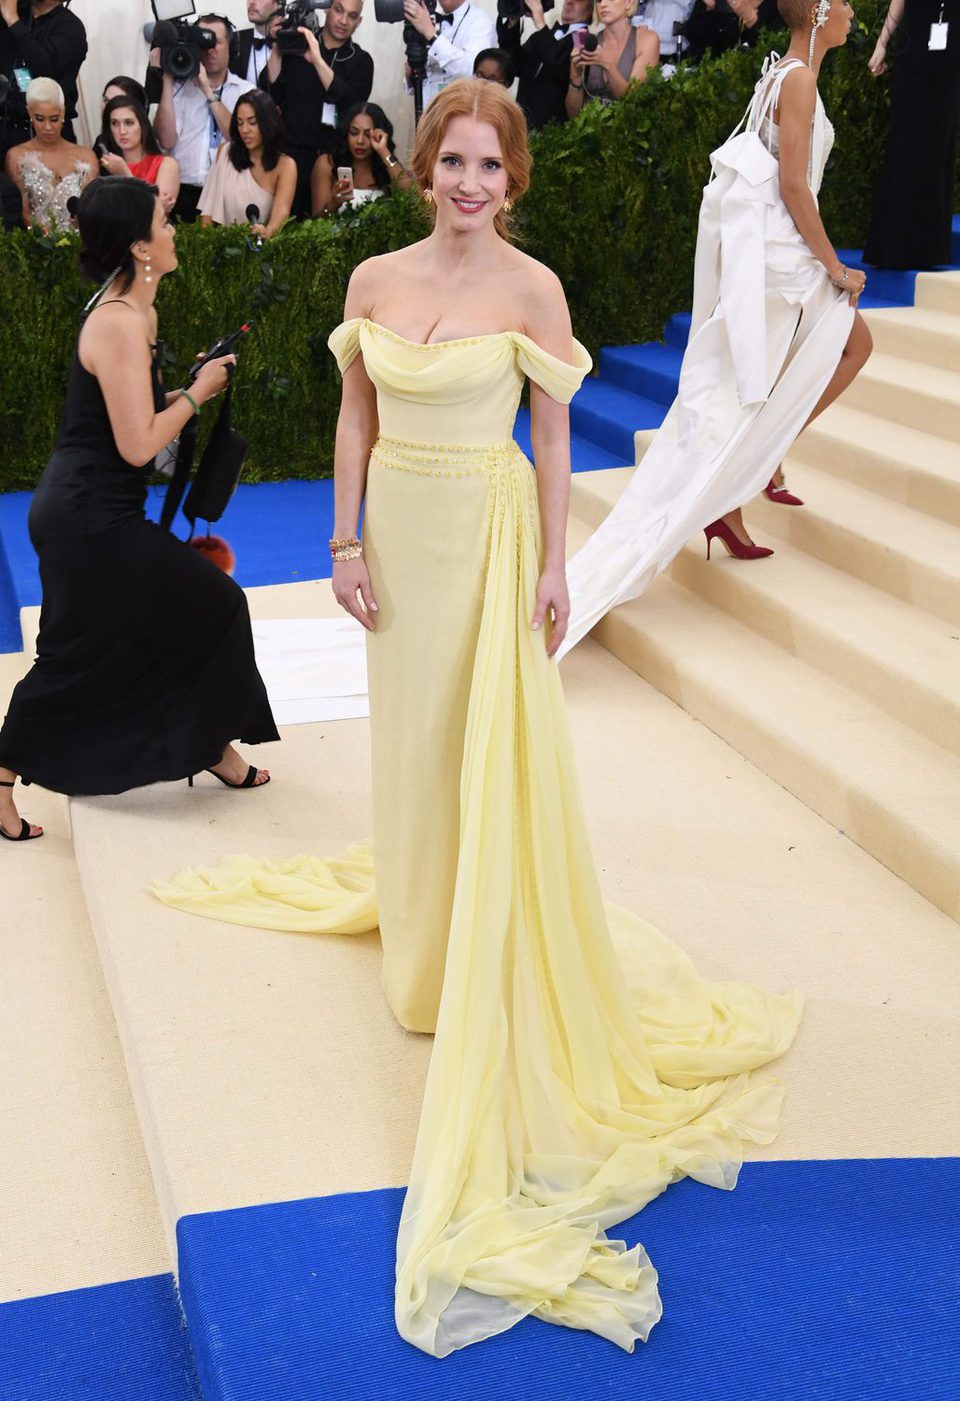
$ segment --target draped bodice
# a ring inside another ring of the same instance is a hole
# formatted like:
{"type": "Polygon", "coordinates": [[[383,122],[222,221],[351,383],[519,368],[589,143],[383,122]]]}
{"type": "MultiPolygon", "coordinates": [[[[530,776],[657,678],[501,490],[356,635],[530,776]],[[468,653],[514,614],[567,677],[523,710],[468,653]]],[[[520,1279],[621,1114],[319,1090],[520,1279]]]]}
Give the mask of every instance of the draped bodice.
{"type": "Polygon", "coordinates": [[[499,445],[510,440],[525,375],[558,402],[568,403],[593,364],[587,351],[575,340],[573,365],[550,354],[523,333],[508,331],[429,344],[411,342],[368,318],[355,318],[338,325],[327,341],[343,373],[359,353],[376,390],[380,432],[385,436],[415,443],[473,446],[499,445]]]}

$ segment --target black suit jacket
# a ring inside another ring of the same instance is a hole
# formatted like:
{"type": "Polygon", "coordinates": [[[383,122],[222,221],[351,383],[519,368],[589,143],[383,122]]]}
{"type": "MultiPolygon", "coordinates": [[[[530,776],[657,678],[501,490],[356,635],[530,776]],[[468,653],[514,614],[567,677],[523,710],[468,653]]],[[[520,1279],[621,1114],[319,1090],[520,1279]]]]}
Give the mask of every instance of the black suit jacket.
{"type": "Polygon", "coordinates": [[[572,34],[558,40],[555,36],[556,26],[539,28],[522,44],[520,23],[512,25],[500,18],[497,25],[499,44],[512,56],[518,76],[517,101],[527,117],[529,129],[535,130],[549,123],[566,119],[565,101],[573,43],[572,34]]]}
{"type": "MultiPolygon", "coordinates": [[[[237,32],[237,54],[236,61],[231,61],[230,67],[232,71],[242,78],[246,78],[248,70],[255,31],[252,27],[237,32]]],[[[269,51],[265,49],[261,53],[264,68],[269,51]]]]}
{"type": "Polygon", "coordinates": [[[64,134],[69,140],[73,139],[72,119],[76,116],[77,94],[77,75],[87,53],[87,39],[83,23],[62,4],[45,15],[31,21],[29,0],[19,0],[19,20],[10,27],[0,18],[0,72],[11,78],[11,86],[6,101],[8,112],[26,118],[25,100],[12,76],[15,68],[21,66],[28,68],[32,77],[49,77],[58,82],[64,91],[66,107],[64,134]]]}

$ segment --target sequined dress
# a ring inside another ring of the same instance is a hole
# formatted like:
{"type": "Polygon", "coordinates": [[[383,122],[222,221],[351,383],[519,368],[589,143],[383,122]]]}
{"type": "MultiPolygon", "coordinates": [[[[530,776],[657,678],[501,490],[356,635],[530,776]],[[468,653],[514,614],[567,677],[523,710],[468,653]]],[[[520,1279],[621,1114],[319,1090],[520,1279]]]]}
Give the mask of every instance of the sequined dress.
{"type": "Polygon", "coordinates": [[[67,208],[68,201],[81,193],[92,172],[92,168],[88,162],[77,160],[72,161],[72,170],[61,178],[44,163],[40,153],[25,150],[19,157],[19,169],[26,190],[31,222],[47,233],[62,232],[71,228],[71,217],[67,208]]]}

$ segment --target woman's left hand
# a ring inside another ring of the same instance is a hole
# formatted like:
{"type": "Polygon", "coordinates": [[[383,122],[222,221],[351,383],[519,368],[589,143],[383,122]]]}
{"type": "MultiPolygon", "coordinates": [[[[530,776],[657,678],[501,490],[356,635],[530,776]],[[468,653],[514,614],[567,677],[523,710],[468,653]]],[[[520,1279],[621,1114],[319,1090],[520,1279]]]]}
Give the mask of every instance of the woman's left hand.
{"type": "Polygon", "coordinates": [[[385,162],[390,153],[387,133],[379,128],[375,128],[371,133],[370,140],[373,149],[385,162]]]}
{"type": "Polygon", "coordinates": [[[131,176],[131,170],[123,158],[112,152],[105,152],[101,158],[100,164],[105,173],[112,176],[131,176]]]}
{"type": "Polygon", "coordinates": [[[566,634],[570,612],[570,606],[564,565],[545,568],[538,581],[536,599],[536,605],[532,621],[532,628],[539,631],[549,614],[552,618],[551,636],[546,650],[549,657],[555,656],[566,634]]]}

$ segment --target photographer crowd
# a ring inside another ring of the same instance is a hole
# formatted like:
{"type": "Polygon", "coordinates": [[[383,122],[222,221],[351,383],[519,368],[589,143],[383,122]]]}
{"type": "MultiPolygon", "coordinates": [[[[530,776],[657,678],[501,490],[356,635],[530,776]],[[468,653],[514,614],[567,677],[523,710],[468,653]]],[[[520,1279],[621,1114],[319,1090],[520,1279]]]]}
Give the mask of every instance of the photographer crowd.
{"type": "MultiPolygon", "coordinates": [[[[89,46],[84,26],[65,0],[0,0],[0,219],[7,229],[21,225],[52,236],[73,225],[68,205],[96,175],[131,175],[157,187],[163,207],[182,222],[249,223],[261,239],[275,236],[290,218],[327,218],[410,184],[397,152],[389,106],[373,104],[375,60],[357,40],[365,0],[246,0],[247,27],[237,30],[228,17],[183,3],[180,17],[151,25],[153,45],[144,82],[119,74],[103,88],[103,123],[92,150],[75,142],[79,77],[89,46]]],[[[496,16],[476,0],[373,0],[376,22],[398,26],[398,54],[415,121],[445,87],[462,76],[477,76],[512,91],[531,131],[575,118],[586,104],[615,102],[658,67],[664,77],[735,47],[753,47],[764,31],[783,29],[776,0],[562,0],[549,12],[543,0],[495,0],[496,16]]],[[[895,129],[867,252],[879,266],[932,265],[949,254],[955,144],[960,116],[960,90],[952,67],[920,62],[910,46],[912,10],[898,33],[906,0],[893,0],[869,72],[884,73],[887,42],[896,45],[900,77],[894,72],[895,129]],[[914,114],[922,97],[939,141],[926,163],[912,160],[914,114]],[[909,230],[888,239],[904,208],[910,208],[909,230]],[[909,180],[911,200],[898,199],[909,180]]]]}

